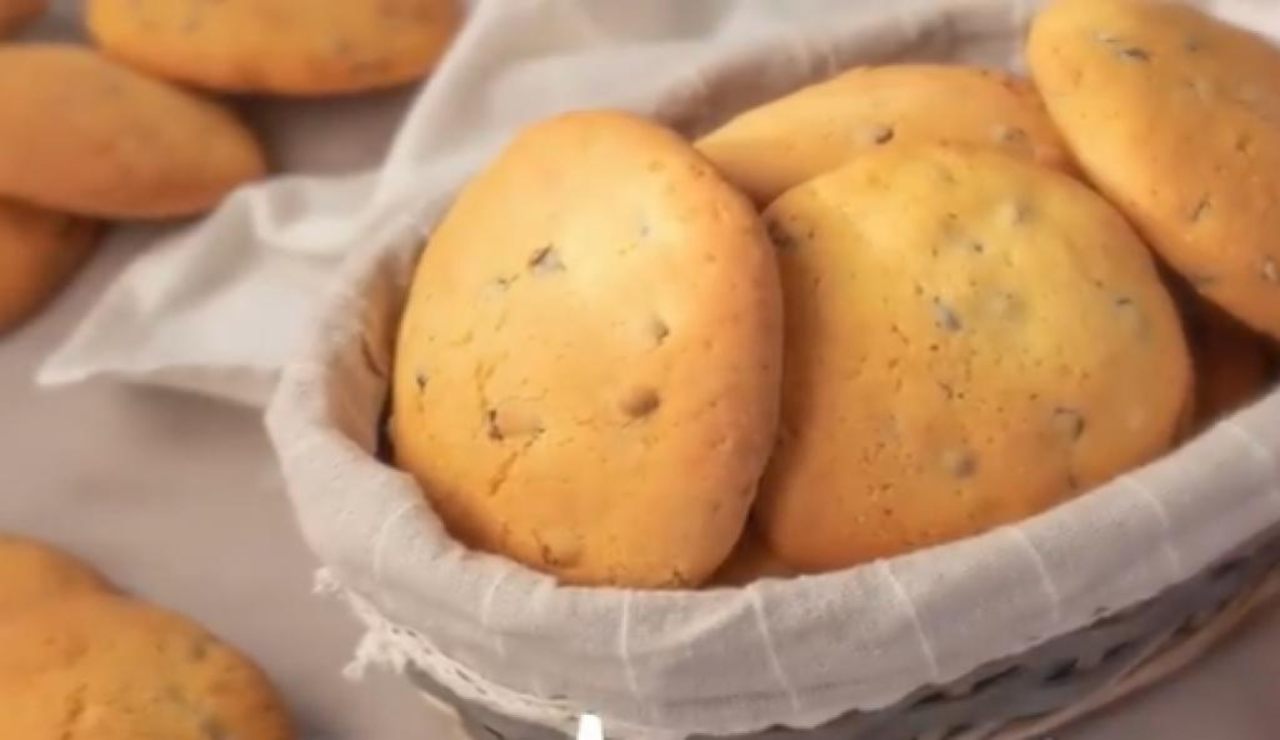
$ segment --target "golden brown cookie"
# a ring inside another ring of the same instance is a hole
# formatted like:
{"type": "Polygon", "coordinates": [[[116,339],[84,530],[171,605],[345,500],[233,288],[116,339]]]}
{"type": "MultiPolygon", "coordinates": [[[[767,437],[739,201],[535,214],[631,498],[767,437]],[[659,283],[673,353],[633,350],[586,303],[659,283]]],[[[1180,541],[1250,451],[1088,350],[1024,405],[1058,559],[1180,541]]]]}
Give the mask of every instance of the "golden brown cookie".
{"type": "Polygon", "coordinates": [[[1067,176],[991,150],[905,147],[882,150],[791,190],[768,208],[765,215],[778,247],[786,304],[786,346],[781,441],[762,483],[756,518],[772,551],[802,571],[838,568],[970,535],[1032,515],[1161,454],[1172,441],[1191,385],[1190,361],[1176,310],[1145,247],[1120,215],[1087,187],[1067,176]]]}
{"type": "Polygon", "coordinates": [[[0,47],[0,179],[0,195],[63,211],[107,218],[154,218],[194,214],[210,209],[233,188],[261,176],[265,170],[262,152],[250,131],[224,106],[135,72],[82,47],[54,44],[22,44],[0,47]]]}
{"type": "Polygon", "coordinates": [[[106,592],[111,589],[105,579],[90,566],[67,553],[35,541],[11,535],[0,534],[0,618],[17,609],[28,608],[46,601],[87,592],[96,593],[106,592]]]}
{"type": "Polygon", "coordinates": [[[37,739],[78,738],[101,740],[287,740],[294,735],[282,702],[264,675],[249,660],[188,619],[139,602],[103,595],[81,595],[0,616],[0,737],[37,739]]]}
{"type": "Polygon", "coordinates": [[[763,578],[785,578],[795,575],[795,571],[781,561],[768,547],[752,525],[748,524],[728,560],[721,566],[706,584],[711,587],[732,587],[743,586],[763,578]]]}
{"type": "Polygon", "coordinates": [[[47,11],[49,0],[0,0],[0,38],[7,37],[47,11]]]}
{"type": "Polygon", "coordinates": [[[1058,0],[1035,20],[1027,49],[1030,64],[1051,113],[1086,173],[1146,236],[1151,245],[1202,294],[1258,330],[1280,338],[1280,194],[1280,53],[1258,37],[1217,21],[1186,5],[1138,0],[1058,0]]]}
{"type": "Polygon", "coordinates": [[[465,189],[432,235],[418,266],[401,326],[394,380],[392,434],[398,463],[415,477],[453,534],[472,546],[504,554],[572,583],[659,587],[695,586],[722,564],[739,537],[775,433],[781,361],[781,296],[772,249],[754,208],[677,134],[640,118],[613,112],[580,112],[530,126],[465,189]]]}
{"type": "Polygon", "coordinates": [[[1034,89],[1026,82],[1000,71],[964,66],[914,64],[857,68],[742,114],[697,142],[698,148],[732,181],[763,206],[786,190],[846,163],[859,155],[889,145],[954,142],[990,146],[1052,167],[1068,169],[1069,158],[1034,89]]]}
{"type": "Polygon", "coordinates": [[[99,225],[90,220],[0,199],[0,334],[14,328],[35,313],[51,299],[77,271],[91,253],[100,233],[99,225]]]}
{"type": "Polygon", "coordinates": [[[89,0],[86,12],[90,32],[107,54],[149,73],[188,84],[225,91],[305,95],[354,92],[403,84],[427,73],[441,57],[462,19],[459,0],[381,0],[377,2],[332,0],[89,0]]]}

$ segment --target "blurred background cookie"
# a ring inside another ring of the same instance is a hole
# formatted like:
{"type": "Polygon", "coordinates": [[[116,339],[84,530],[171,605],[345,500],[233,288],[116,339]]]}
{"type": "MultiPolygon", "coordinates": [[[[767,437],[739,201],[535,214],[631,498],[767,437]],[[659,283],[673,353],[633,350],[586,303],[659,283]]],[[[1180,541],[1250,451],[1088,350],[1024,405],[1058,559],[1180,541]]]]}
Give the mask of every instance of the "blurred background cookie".
{"type": "Polygon", "coordinates": [[[0,38],[10,35],[47,11],[49,0],[0,0],[0,38]]]}
{"type": "Polygon", "coordinates": [[[253,134],[223,105],[150,78],[104,58],[88,48],[57,44],[17,44],[0,47],[0,164],[0,195],[68,212],[107,218],[154,218],[190,215],[209,210],[234,188],[265,174],[264,156],[253,134]]]}
{"type": "Polygon", "coordinates": [[[465,188],[431,236],[417,268],[400,329],[396,358],[391,429],[398,464],[414,475],[453,535],[476,548],[501,553],[571,583],[649,587],[694,587],[723,563],[739,537],[775,434],[781,367],[781,297],[773,251],[755,209],[676,133],[640,118],[613,112],[580,112],[531,126],[465,188]]]}
{"type": "Polygon", "coordinates": [[[1037,513],[1159,455],[1172,443],[1191,385],[1190,361],[1176,310],[1145,247],[1119,214],[1086,186],[1065,175],[992,150],[903,147],[883,149],[787,192],[764,213],[778,248],[785,295],[786,343],[781,440],[762,483],[756,516],[769,547],[791,566],[807,571],[838,568],[975,534],[1037,513]]]}
{"type": "Polygon", "coordinates": [[[1280,338],[1280,151],[1280,52],[1258,36],[1222,23],[1183,3],[1122,0],[1059,0],[1035,18],[1027,50],[1030,65],[1051,114],[1087,175],[1143,231],[1151,245],[1201,293],[1258,331],[1280,338]]]}
{"type": "Polygon", "coordinates": [[[142,603],[105,595],[83,595],[54,601],[0,616],[0,738],[92,738],[96,740],[136,740],[143,738],[174,740],[210,740],[216,738],[244,740],[288,740],[294,734],[283,704],[261,671],[243,656],[194,623],[178,615],[142,603]]]}
{"type": "Polygon", "coordinates": [[[104,593],[110,590],[107,581],[90,566],[69,554],[44,544],[14,535],[0,534],[0,619],[14,610],[27,608],[51,599],[85,593],[104,593]]]}
{"type": "Polygon", "coordinates": [[[0,199],[0,334],[12,329],[31,316],[55,295],[76,272],[91,253],[101,231],[100,226],[94,221],[57,212],[0,199]]]}
{"type": "Polygon", "coordinates": [[[155,75],[206,88],[226,91],[305,95],[344,93],[387,87],[417,79],[427,73],[441,57],[461,21],[460,0],[382,0],[378,2],[332,0],[88,0],[86,11],[90,33],[108,55],[155,75]]]}
{"type": "Polygon", "coordinates": [[[1069,158],[1033,87],[1003,71],[961,66],[919,64],[857,68],[743,113],[696,143],[699,149],[730,180],[763,206],[787,189],[836,168],[859,155],[890,144],[961,143],[988,146],[1053,167],[1069,168],[1069,158]]]}

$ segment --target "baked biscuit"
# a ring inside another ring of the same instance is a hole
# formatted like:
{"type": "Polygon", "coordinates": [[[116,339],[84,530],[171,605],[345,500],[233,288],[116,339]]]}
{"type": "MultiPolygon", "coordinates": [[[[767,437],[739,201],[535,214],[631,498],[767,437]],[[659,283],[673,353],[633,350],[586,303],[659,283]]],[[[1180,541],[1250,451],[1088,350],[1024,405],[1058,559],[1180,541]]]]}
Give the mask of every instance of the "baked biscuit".
{"type": "Polygon", "coordinates": [[[857,156],[887,145],[954,142],[989,146],[1057,168],[1069,169],[1068,157],[1032,86],[1003,72],[974,67],[920,64],[857,68],[744,113],[697,142],[697,146],[730,180],[763,206],[789,188],[834,169],[857,156]]]}
{"type": "Polygon", "coordinates": [[[14,611],[67,595],[107,592],[110,588],[105,579],[88,565],[66,553],[43,544],[16,536],[0,534],[0,618],[14,611]]]}
{"type": "Polygon", "coordinates": [[[391,431],[398,464],[415,476],[453,535],[473,547],[504,554],[570,583],[681,588],[700,584],[725,560],[739,536],[776,431],[781,355],[781,296],[772,249],[754,208],[673,132],[640,118],[613,112],[579,112],[532,125],[467,186],[428,241],[414,278],[398,339],[391,431]]]}
{"type": "Polygon", "coordinates": [[[334,0],[89,0],[86,10],[88,26],[95,40],[109,55],[149,73],[180,82],[223,91],[305,95],[354,92],[403,84],[427,73],[440,58],[462,19],[458,0],[385,0],[378,2],[334,0]]]}
{"type": "Polygon", "coordinates": [[[116,597],[84,595],[46,603],[0,617],[0,738],[91,738],[95,740],[211,740],[230,737],[239,740],[286,740],[293,737],[290,721],[270,683],[252,663],[189,620],[154,607],[116,597]]]}
{"type": "Polygon", "coordinates": [[[779,249],[787,320],[781,440],[762,483],[756,518],[771,549],[792,567],[809,571],[838,568],[951,540],[1030,516],[1158,455],[1172,443],[1190,388],[1190,360],[1176,310],[1145,247],[1120,215],[1086,186],[1063,174],[990,150],[903,146],[870,154],[784,194],[764,213],[779,249]]]}
{"type": "Polygon", "coordinates": [[[233,188],[261,176],[265,170],[262,152],[250,131],[225,107],[107,60],[87,48],[56,44],[20,44],[0,48],[0,159],[0,195],[71,213],[108,218],[149,218],[188,215],[208,210],[233,188]]]}
{"type": "Polygon", "coordinates": [[[49,0],[0,0],[0,38],[7,37],[47,11],[49,0]]]}
{"type": "Polygon", "coordinates": [[[1084,171],[1145,235],[1153,248],[1194,285],[1199,292],[1257,330],[1280,338],[1280,194],[1280,53],[1258,37],[1215,20],[1193,8],[1181,4],[1135,0],[1059,0],[1035,19],[1028,46],[1029,63],[1050,111],[1084,171]]]}
{"type": "Polygon", "coordinates": [[[90,220],[0,199],[0,334],[12,329],[31,316],[50,300],[77,271],[91,253],[100,232],[99,225],[90,220]]]}

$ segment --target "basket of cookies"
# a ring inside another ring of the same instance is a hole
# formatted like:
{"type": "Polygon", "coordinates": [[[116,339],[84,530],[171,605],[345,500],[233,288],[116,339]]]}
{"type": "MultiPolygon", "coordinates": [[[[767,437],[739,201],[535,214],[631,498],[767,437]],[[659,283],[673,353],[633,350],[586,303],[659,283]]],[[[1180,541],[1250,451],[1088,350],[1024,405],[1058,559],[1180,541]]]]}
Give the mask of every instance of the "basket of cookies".
{"type": "Polygon", "coordinates": [[[478,737],[560,738],[592,712],[612,738],[1034,738],[1191,661],[1271,593],[1280,556],[1280,397],[1269,393],[1280,314],[1280,49],[1194,6],[1144,0],[1059,0],[1021,20],[1002,2],[941,5],[905,24],[885,18],[809,40],[810,57],[762,45],[716,61],[643,111],[569,111],[522,129],[451,197],[429,203],[399,235],[353,258],[306,351],[285,373],[268,418],[302,530],[325,565],[321,585],[346,599],[368,628],[358,658],[397,666],[426,693],[453,704],[478,737]]]}

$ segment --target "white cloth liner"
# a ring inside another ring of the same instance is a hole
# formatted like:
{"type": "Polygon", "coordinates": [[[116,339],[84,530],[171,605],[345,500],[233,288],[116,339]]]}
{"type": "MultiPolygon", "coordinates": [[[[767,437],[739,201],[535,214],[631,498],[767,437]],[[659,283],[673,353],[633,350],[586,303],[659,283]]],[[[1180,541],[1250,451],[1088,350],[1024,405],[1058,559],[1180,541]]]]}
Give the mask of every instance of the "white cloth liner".
{"type": "MultiPolygon", "coordinates": [[[[371,628],[360,654],[395,665],[412,659],[453,692],[504,713],[570,731],[579,710],[599,712],[612,736],[654,738],[746,732],[772,725],[812,726],[851,710],[884,707],[923,684],[951,680],[992,659],[1011,655],[1159,593],[1280,520],[1280,394],[1273,394],[1165,459],[1039,517],[972,539],[837,573],[706,592],[635,592],[567,588],[501,558],[468,551],[449,538],[411,480],[372,458],[394,327],[414,251],[457,187],[522,124],[571,107],[610,106],[651,114],[693,133],[747,106],[856,63],[950,58],[1014,67],[1030,3],[977,0],[851,3],[846,0],[709,0],[642,3],[617,0],[481,0],[454,51],[414,102],[381,169],[345,178],[291,177],[245,188],[208,219],[162,240],[127,270],[40,374],[46,384],[106,376],[173,385],[255,404],[266,399],[286,358],[298,356],[284,374],[268,417],[302,529],[335,588],[344,591],[371,628]],[[350,252],[358,254],[336,278],[334,266],[350,252]]],[[[1280,23],[1274,0],[1221,0],[1215,10],[1275,35],[1280,23]]]]}
{"type": "MultiPolygon", "coordinates": [[[[923,685],[956,679],[988,661],[1015,654],[1153,596],[1209,566],[1226,553],[1280,521],[1280,394],[1273,394],[1167,457],[1041,516],[974,538],[833,574],[759,582],[745,588],[694,592],[650,592],[571,588],[498,557],[469,551],[450,539],[410,478],[372,458],[395,323],[421,233],[448,200],[440,195],[415,214],[420,219],[353,259],[324,305],[317,333],[286,371],[268,417],[303,532],[324,563],[334,587],[343,591],[370,628],[360,656],[400,666],[411,660],[456,694],[497,711],[570,732],[579,711],[597,712],[617,737],[678,738],[694,733],[730,734],[778,724],[809,728],[853,709],[883,708],[923,685]]],[[[671,83],[632,107],[694,131],[752,102],[855,63],[901,56],[1009,60],[1020,34],[1018,14],[1002,3],[964,3],[907,19],[838,16],[802,36],[775,34],[696,64],[691,59],[671,83]]]]}

